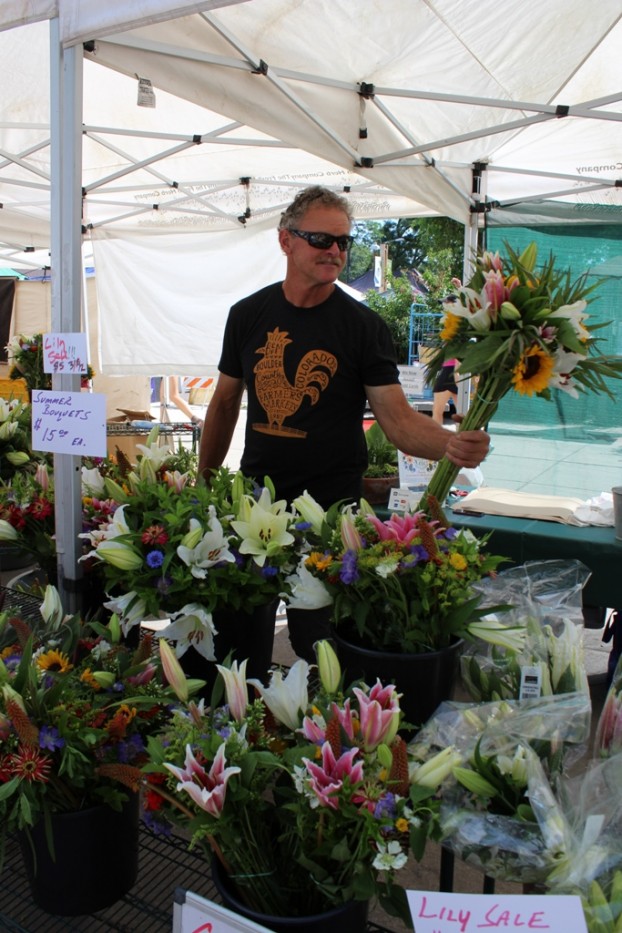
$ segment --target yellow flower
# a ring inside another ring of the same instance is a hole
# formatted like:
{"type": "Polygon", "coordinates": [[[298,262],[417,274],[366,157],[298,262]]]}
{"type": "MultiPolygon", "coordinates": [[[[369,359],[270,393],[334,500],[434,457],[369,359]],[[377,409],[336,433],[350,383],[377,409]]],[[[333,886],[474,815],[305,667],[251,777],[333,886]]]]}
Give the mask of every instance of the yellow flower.
{"type": "Polygon", "coordinates": [[[451,340],[459,330],[461,319],[458,315],[455,315],[450,312],[446,312],[443,319],[442,328],[439,335],[442,340],[447,341],[451,340]]]}
{"type": "Polygon", "coordinates": [[[513,371],[512,382],[518,394],[531,396],[540,392],[547,388],[552,375],[555,363],[553,358],[537,345],[532,345],[522,355],[513,371]]]}
{"type": "Polygon", "coordinates": [[[328,554],[323,554],[320,552],[312,552],[307,559],[306,562],[306,567],[314,567],[320,571],[326,569],[332,563],[333,559],[332,555],[328,554]]]}
{"type": "Polygon", "coordinates": [[[407,820],[403,818],[398,818],[395,824],[396,830],[401,833],[408,832],[409,825],[407,820]]]}
{"type": "Polygon", "coordinates": [[[468,563],[465,557],[460,553],[455,552],[450,555],[449,560],[450,563],[453,568],[459,571],[466,569],[468,563]]]}
{"type": "Polygon", "coordinates": [[[36,660],[36,664],[41,670],[56,673],[65,673],[71,670],[73,666],[70,662],[68,656],[59,651],[51,649],[47,651],[39,656],[36,660]]]}
{"type": "Polygon", "coordinates": [[[89,667],[82,672],[80,676],[80,681],[84,683],[92,688],[97,691],[97,690],[101,689],[99,684],[93,676],[93,675],[89,667]]]}

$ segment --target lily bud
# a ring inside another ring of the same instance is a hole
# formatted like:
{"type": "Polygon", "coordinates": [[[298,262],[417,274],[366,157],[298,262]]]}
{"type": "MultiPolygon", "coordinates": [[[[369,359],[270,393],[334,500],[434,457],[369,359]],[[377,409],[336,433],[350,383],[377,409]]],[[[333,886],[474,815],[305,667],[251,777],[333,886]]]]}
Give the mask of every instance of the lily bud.
{"type": "Polygon", "coordinates": [[[377,747],[376,751],[380,764],[388,770],[390,770],[393,762],[393,755],[387,744],[382,743],[377,747]]]}
{"type": "Polygon", "coordinates": [[[127,503],[131,500],[121,486],[109,477],[105,477],[104,482],[105,489],[108,496],[118,502],[123,503],[127,503]]]}
{"type": "Polygon", "coordinates": [[[113,685],[115,681],[115,676],[113,672],[103,671],[92,672],[92,677],[102,689],[110,689],[113,685]]]}
{"type": "Polygon", "coordinates": [[[35,482],[38,483],[43,491],[47,491],[49,489],[50,481],[48,471],[47,464],[43,463],[38,463],[35,474],[35,482]]]}
{"type": "Polygon", "coordinates": [[[479,774],[470,769],[461,767],[453,767],[453,776],[469,791],[479,796],[486,797],[494,797],[497,792],[496,788],[488,781],[479,774]]]}
{"type": "Polygon", "coordinates": [[[504,301],[501,305],[500,309],[500,313],[501,317],[505,320],[518,320],[522,317],[519,311],[515,306],[515,305],[508,301],[504,301]]]}
{"type": "Polygon", "coordinates": [[[344,514],[341,519],[340,530],[341,538],[345,547],[350,550],[360,550],[362,546],[362,539],[353,521],[349,516],[344,514]]]}
{"type": "Polygon", "coordinates": [[[44,599],[39,611],[47,625],[54,629],[58,628],[64,617],[64,611],[58,590],[53,585],[47,585],[45,591],[44,599]]]}
{"type": "Polygon", "coordinates": [[[416,769],[411,777],[411,782],[424,787],[435,788],[439,786],[455,769],[462,759],[460,754],[452,745],[447,747],[427,761],[422,764],[416,769]]]}
{"type": "Polygon", "coordinates": [[[185,675],[173,650],[169,644],[165,639],[159,638],[159,644],[160,656],[165,677],[178,698],[182,703],[187,703],[189,695],[188,684],[185,675]]]}
{"type": "Polygon", "coordinates": [[[195,548],[203,538],[204,530],[200,523],[195,519],[190,519],[190,529],[183,538],[180,543],[181,546],[191,549],[195,548]]]}
{"type": "Polygon", "coordinates": [[[533,240],[519,256],[519,263],[529,272],[533,272],[537,258],[537,245],[533,240]]]}
{"type": "Polygon", "coordinates": [[[3,519],[0,519],[0,541],[15,541],[19,540],[19,535],[17,531],[10,523],[3,519]]]}
{"type": "Polygon", "coordinates": [[[322,527],[326,519],[326,512],[306,490],[302,495],[293,500],[293,505],[304,521],[309,523],[314,533],[320,535],[322,530],[322,527]]]}
{"type": "Polygon", "coordinates": [[[4,454],[8,462],[13,466],[22,466],[29,462],[30,458],[27,452],[19,451],[11,451],[4,454]]]}
{"type": "Polygon", "coordinates": [[[127,545],[123,544],[115,539],[105,540],[98,545],[96,552],[96,556],[101,558],[115,567],[122,570],[138,570],[143,564],[143,557],[127,545]]]}
{"type": "Polygon", "coordinates": [[[341,670],[338,658],[331,644],[326,640],[319,640],[314,646],[318,663],[318,670],[321,683],[324,690],[329,694],[334,694],[338,689],[341,677],[341,670]]]}

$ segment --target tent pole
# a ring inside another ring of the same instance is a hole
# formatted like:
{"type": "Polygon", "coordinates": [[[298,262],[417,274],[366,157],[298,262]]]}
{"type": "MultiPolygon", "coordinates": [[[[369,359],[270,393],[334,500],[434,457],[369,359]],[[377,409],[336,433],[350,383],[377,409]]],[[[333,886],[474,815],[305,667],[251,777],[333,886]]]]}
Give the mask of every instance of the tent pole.
{"type": "MultiPolygon", "coordinates": [[[[59,19],[50,20],[51,146],[51,309],[52,331],[56,333],[72,333],[81,331],[81,266],[82,86],[82,46],[63,49],[60,42],[59,19]]],[[[55,516],[58,580],[58,589],[65,611],[76,612],[80,607],[82,567],[78,562],[80,552],[78,535],[82,529],[81,488],[81,457],[54,453],[55,516]]],[[[53,374],[53,391],[79,391],[81,379],[79,374],[53,374]]]]}

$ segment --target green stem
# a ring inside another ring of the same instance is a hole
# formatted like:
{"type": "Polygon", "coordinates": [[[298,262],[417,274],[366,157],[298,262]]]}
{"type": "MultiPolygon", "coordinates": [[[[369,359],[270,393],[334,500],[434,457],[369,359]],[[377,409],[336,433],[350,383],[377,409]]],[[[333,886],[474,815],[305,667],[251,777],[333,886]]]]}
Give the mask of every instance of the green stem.
{"type": "MultiPolygon", "coordinates": [[[[480,381],[474,398],[462,421],[457,428],[459,432],[469,430],[479,430],[487,424],[496,412],[498,405],[508,388],[508,380],[506,374],[499,376],[488,373],[480,377],[480,381]]],[[[443,457],[438,463],[418,508],[427,510],[428,497],[434,497],[441,507],[445,501],[450,489],[459,473],[461,468],[452,463],[447,457],[443,457]]]]}

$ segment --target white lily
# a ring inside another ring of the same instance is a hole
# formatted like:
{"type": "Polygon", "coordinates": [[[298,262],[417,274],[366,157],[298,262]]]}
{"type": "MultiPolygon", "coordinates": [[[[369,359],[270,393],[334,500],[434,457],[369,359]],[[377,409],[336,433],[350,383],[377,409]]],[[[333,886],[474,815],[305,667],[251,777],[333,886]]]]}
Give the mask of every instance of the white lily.
{"type": "Polygon", "coordinates": [[[323,582],[309,571],[305,564],[306,558],[302,558],[294,572],[286,578],[285,582],[289,589],[288,593],[282,594],[282,598],[287,602],[288,606],[300,609],[318,609],[332,604],[333,600],[323,582]]]}
{"type": "Polygon", "coordinates": [[[569,320],[579,340],[587,340],[590,336],[589,332],[583,323],[589,315],[584,313],[588,303],[584,300],[579,300],[570,305],[565,305],[553,311],[549,312],[547,316],[549,319],[562,318],[569,320]]]}
{"type": "Polygon", "coordinates": [[[88,496],[94,496],[99,497],[104,495],[105,491],[105,485],[103,476],[97,468],[88,469],[83,466],[81,470],[81,476],[82,494],[88,496]]]}
{"type": "Polygon", "coordinates": [[[58,590],[53,586],[47,585],[45,591],[44,599],[39,611],[47,625],[52,629],[57,629],[61,623],[64,617],[64,611],[58,590]]]}
{"type": "Polygon", "coordinates": [[[174,454],[174,452],[171,447],[165,446],[161,447],[155,444],[147,445],[137,444],[136,446],[142,455],[141,461],[149,462],[155,471],[159,470],[174,454]]]}
{"type": "Polygon", "coordinates": [[[272,503],[269,491],[264,488],[257,502],[252,502],[245,496],[245,504],[241,505],[240,512],[245,519],[232,522],[232,526],[242,540],[239,550],[243,554],[250,554],[259,566],[263,566],[267,557],[279,552],[281,548],[293,544],[295,540],[292,534],[286,530],[293,516],[284,510],[285,499],[272,503]]]}
{"type": "MultiPolygon", "coordinates": [[[[177,554],[184,563],[191,568],[191,575],[198,579],[204,579],[207,575],[207,569],[223,562],[235,562],[235,557],[229,548],[229,541],[223,532],[222,526],[216,515],[214,507],[210,506],[208,523],[209,531],[205,532],[196,545],[188,547],[181,543],[177,549],[177,554]]],[[[191,541],[196,537],[197,528],[192,523],[197,521],[191,519],[191,541]]]]}
{"type": "Polygon", "coordinates": [[[159,632],[159,637],[176,642],[175,651],[177,658],[182,657],[191,646],[208,661],[215,661],[213,637],[216,633],[211,614],[201,605],[197,603],[191,603],[185,605],[182,609],[172,615],[173,622],[159,632]]]}
{"type": "Polygon", "coordinates": [[[309,664],[303,660],[298,660],[293,665],[284,680],[281,671],[277,670],[271,673],[270,685],[266,687],[262,682],[256,679],[251,679],[247,682],[257,689],[266,705],[278,721],[291,730],[295,730],[299,728],[309,703],[308,692],[308,684],[309,664]]]}
{"type": "Polygon", "coordinates": [[[562,632],[556,637],[550,626],[545,627],[545,632],[549,654],[549,662],[553,691],[558,692],[563,677],[564,682],[562,686],[565,692],[569,688],[568,677],[572,678],[574,685],[573,690],[589,693],[589,689],[585,667],[583,643],[583,630],[569,619],[564,617],[562,632]]]}
{"type": "Polygon", "coordinates": [[[466,318],[474,329],[482,331],[489,331],[493,322],[489,311],[491,304],[487,297],[485,292],[479,293],[473,289],[464,286],[459,292],[465,301],[464,305],[456,296],[449,296],[443,303],[443,310],[456,316],[466,318]]]}
{"type": "Polygon", "coordinates": [[[236,722],[240,723],[244,721],[248,700],[248,693],[246,681],[246,668],[248,662],[246,658],[239,666],[237,661],[233,661],[230,668],[217,664],[216,666],[224,682],[226,699],[231,714],[236,722]]]}
{"type": "Polygon", "coordinates": [[[326,512],[306,490],[303,494],[294,499],[292,504],[305,522],[309,523],[314,533],[320,535],[322,526],[326,519],[326,512]]]}
{"type": "Polygon", "coordinates": [[[144,600],[133,590],[127,593],[103,603],[104,607],[117,614],[121,620],[121,626],[124,636],[127,636],[130,630],[136,625],[140,624],[146,618],[146,605],[144,600]]]}
{"type": "Polygon", "coordinates": [[[132,547],[117,540],[113,539],[108,539],[101,542],[94,553],[94,556],[104,561],[121,570],[137,570],[143,566],[144,560],[143,556],[135,551],[132,547]]]}

